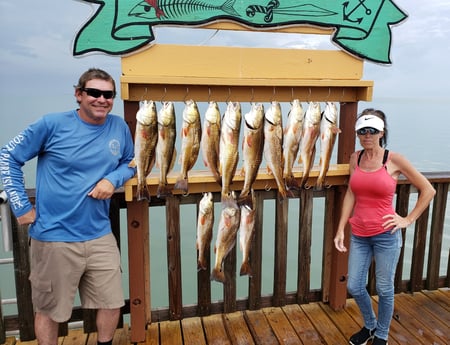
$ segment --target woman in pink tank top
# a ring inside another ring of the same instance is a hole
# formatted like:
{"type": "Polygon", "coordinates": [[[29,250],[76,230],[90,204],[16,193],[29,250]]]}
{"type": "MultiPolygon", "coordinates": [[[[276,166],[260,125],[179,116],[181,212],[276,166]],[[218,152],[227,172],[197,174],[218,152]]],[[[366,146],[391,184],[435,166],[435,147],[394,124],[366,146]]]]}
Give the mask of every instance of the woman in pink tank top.
{"type": "Polygon", "coordinates": [[[387,135],[386,116],[381,110],[366,109],[358,117],[355,127],[356,132],[363,150],[353,153],[350,158],[350,181],[345,195],[340,219],[334,241],[336,249],[340,252],[348,252],[345,243],[346,227],[349,222],[351,229],[347,289],[358,305],[364,320],[364,327],[358,332],[350,337],[349,343],[353,345],[363,345],[372,339],[372,345],[386,345],[394,306],[394,280],[396,268],[402,245],[402,232],[397,230],[409,227],[428,206],[435,194],[435,190],[429,182],[408,160],[398,153],[386,151],[387,135]],[[398,178],[401,173],[419,190],[419,196],[413,209],[405,216],[398,215],[392,205],[398,178]],[[373,309],[370,297],[366,288],[368,272],[373,258],[375,260],[376,287],[379,300],[377,317],[373,309]]]}

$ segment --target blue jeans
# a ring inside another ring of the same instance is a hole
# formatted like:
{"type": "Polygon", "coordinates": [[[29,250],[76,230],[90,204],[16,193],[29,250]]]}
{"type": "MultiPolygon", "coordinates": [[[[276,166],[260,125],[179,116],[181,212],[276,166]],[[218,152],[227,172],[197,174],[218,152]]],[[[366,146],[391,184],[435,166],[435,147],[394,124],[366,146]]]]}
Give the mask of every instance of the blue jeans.
{"type": "Polygon", "coordinates": [[[376,328],[375,335],[379,338],[387,340],[394,307],[394,278],[402,244],[402,232],[399,230],[393,234],[389,231],[376,236],[368,237],[351,236],[351,240],[349,256],[348,283],[347,287],[348,291],[354,298],[363,316],[365,327],[372,330],[376,328]],[[366,287],[369,268],[373,257],[375,261],[376,277],[376,288],[379,299],[378,306],[378,322],[374,311],[371,299],[366,287]]]}

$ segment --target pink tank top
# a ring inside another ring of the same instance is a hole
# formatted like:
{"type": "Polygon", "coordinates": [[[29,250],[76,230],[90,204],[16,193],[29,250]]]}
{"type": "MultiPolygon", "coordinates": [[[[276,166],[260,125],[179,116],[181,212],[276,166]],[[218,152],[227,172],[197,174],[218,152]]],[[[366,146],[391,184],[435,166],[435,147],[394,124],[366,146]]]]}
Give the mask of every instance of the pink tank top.
{"type": "Polygon", "coordinates": [[[369,172],[359,169],[359,161],[350,179],[350,187],[355,197],[355,204],[352,217],[349,220],[352,227],[352,234],[359,236],[366,237],[380,234],[388,230],[383,228],[382,224],[387,220],[382,218],[384,215],[396,213],[393,206],[393,198],[395,193],[397,182],[386,170],[386,162],[383,162],[383,165],[379,170],[369,172]]]}

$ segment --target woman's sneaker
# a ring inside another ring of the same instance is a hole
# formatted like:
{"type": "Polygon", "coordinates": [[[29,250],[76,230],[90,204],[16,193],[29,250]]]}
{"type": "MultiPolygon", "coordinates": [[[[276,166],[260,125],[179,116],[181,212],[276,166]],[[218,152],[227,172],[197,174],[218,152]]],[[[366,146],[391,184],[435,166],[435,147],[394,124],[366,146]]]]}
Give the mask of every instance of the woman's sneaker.
{"type": "Polygon", "coordinates": [[[373,340],[372,345],[388,345],[387,340],[381,339],[376,336],[375,336],[373,340]]]}
{"type": "Polygon", "coordinates": [[[363,327],[360,331],[351,336],[349,342],[352,345],[366,345],[368,341],[374,338],[375,328],[374,330],[370,330],[365,327],[363,327]]]}

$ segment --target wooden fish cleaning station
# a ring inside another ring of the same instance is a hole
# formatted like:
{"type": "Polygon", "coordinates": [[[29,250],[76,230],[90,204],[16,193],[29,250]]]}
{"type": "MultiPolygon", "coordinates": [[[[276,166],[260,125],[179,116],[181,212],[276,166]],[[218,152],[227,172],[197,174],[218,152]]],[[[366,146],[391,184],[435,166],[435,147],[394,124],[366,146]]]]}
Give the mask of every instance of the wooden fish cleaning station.
{"type": "MultiPolygon", "coordinates": [[[[215,193],[215,201],[219,200],[220,187],[208,171],[191,171],[189,175],[189,197],[183,197],[174,190],[174,195],[162,201],[156,198],[158,176],[154,171],[147,179],[153,198],[150,204],[158,203],[166,206],[169,308],[167,313],[152,311],[150,297],[150,261],[149,244],[151,233],[149,226],[149,202],[134,199],[137,182],[135,177],[124,185],[127,209],[130,299],[131,342],[141,342],[145,340],[147,326],[154,320],[179,320],[186,317],[232,312],[243,309],[255,310],[269,305],[280,306],[291,303],[307,303],[315,299],[328,303],[335,310],[344,308],[347,297],[346,286],[347,256],[333,250],[333,238],[348,178],[348,160],[355,147],[354,125],[357,113],[358,101],[371,101],[374,82],[361,80],[364,61],[339,50],[317,50],[175,45],[155,44],[150,48],[122,59],[121,94],[124,101],[125,119],[134,133],[139,102],[145,99],[173,101],[192,99],[198,102],[218,101],[263,102],[290,102],[296,98],[305,103],[311,101],[325,102],[331,101],[340,103],[339,127],[342,131],[337,140],[337,162],[332,162],[326,182],[333,187],[321,192],[312,188],[299,191],[296,196],[300,199],[298,269],[297,291],[293,294],[286,294],[286,277],[288,273],[286,265],[287,224],[289,199],[282,202],[276,202],[274,275],[273,294],[268,298],[261,295],[262,219],[263,201],[267,198],[276,198],[276,183],[272,176],[267,174],[263,161],[254,186],[257,198],[257,209],[261,210],[251,255],[253,275],[249,280],[249,296],[244,302],[236,300],[236,249],[225,259],[225,269],[230,280],[224,284],[224,299],[219,303],[211,303],[210,271],[198,271],[198,305],[190,308],[182,305],[180,242],[180,203],[198,203],[202,192],[210,191],[215,193]],[[312,203],[315,193],[326,197],[325,207],[322,288],[318,295],[310,289],[310,270],[312,203]]],[[[301,27],[290,27],[266,31],[296,34],[331,34],[332,30],[301,27]]],[[[252,30],[233,23],[215,23],[202,28],[218,30],[252,30]]],[[[233,191],[242,189],[243,177],[236,175],[232,187],[233,191]]],[[[310,184],[314,184],[318,171],[316,166],[311,173],[310,184]]],[[[167,180],[172,187],[176,177],[172,173],[167,180]]],[[[301,177],[302,171],[298,169],[293,171],[296,177],[301,177]]]]}

